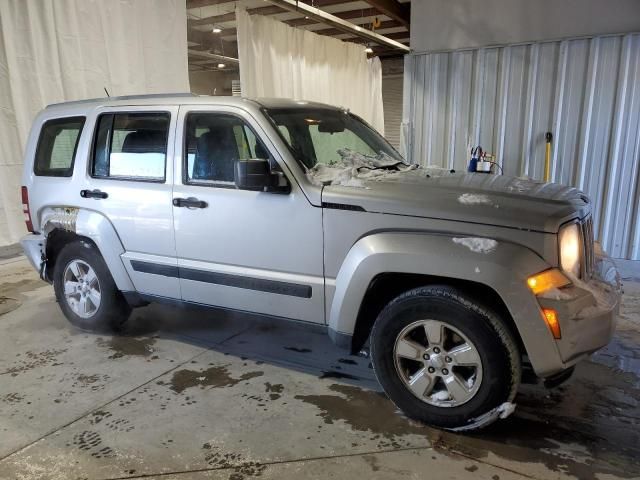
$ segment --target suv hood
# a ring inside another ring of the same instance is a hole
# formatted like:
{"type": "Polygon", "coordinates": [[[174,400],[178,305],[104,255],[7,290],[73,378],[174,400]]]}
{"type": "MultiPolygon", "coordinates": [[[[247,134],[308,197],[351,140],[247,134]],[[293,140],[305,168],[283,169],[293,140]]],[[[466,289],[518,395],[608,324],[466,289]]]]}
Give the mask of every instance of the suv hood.
{"type": "Polygon", "coordinates": [[[476,173],[472,174],[447,174],[440,176],[427,176],[430,170],[421,168],[409,171],[391,172],[369,179],[359,180],[354,186],[328,185],[323,188],[322,202],[357,206],[372,212],[477,223],[550,233],[557,233],[561,224],[576,217],[582,218],[590,212],[589,198],[576,188],[550,183],[545,183],[514,177],[476,173]]]}

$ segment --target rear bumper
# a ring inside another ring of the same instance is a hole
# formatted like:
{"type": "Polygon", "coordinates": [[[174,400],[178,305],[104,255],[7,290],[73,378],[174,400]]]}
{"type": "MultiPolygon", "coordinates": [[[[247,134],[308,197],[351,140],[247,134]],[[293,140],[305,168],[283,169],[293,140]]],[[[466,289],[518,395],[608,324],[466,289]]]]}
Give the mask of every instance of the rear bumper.
{"type": "Polygon", "coordinates": [[[558,372],[575,365],[578,361],[595,351],[607,345],[613,336],[621,302],[621,289],[620,278],[614,263],[609,257],[599,256],[596,262],[596,268],[593,278],[588,282],[575,281],[573,285],[561,290],[562,295],[555,298],[543,297],[538,297],[539,304],[544,308],[552,308],[556,310],[560,324],[561,336],[556,342],[562,364],[558,366],[558,372]]]}
{"type": "Polygon", "coordinates": [[[20,243],[28,260],[36,271],[40,272],[43,259],[43,254],[47,237],[41,234],[28,234],[21,238],[20,243]]]}

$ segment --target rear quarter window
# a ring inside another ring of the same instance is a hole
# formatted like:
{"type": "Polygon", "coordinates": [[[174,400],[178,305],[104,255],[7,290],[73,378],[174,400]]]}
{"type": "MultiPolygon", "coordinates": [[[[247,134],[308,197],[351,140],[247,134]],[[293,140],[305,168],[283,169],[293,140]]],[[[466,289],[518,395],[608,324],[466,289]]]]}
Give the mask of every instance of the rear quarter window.
{"type": "Polygon", "coordinates": [[[72,176],[75,157],[79,140],[85,121],[85,117],[68,117],[48,121],[43,124],[37,146],[34,164],[34,173],[39,176],[68,177],[72,176]]]}

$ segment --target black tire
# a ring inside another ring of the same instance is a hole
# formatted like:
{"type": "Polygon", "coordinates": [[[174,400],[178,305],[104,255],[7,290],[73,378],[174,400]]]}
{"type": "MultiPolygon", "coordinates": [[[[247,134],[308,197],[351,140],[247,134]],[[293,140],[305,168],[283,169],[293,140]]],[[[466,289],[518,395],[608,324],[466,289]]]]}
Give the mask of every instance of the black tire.
{"type": "Polygon", "coordinates": [[[111,332],[120,330],[129,317],[131,308],[117,287],[104,260],[96,247],[91,243],[85,240],[77,240],[64,246],[57,256],[53,274],[53,281],[56,298],[66,318],[76,327],[84,331],[99,332],[111,332]],[[89,265],[94,271],[98,280],[101,295],[100,306],[90,318],[84,318],[76,314],[69,305],[64,293],[64,273],[67,266],[74,260],[79,260],[89,265]]]}
{"type": "Polygon", "coordinates": [[[521,375],[520,352],[510,331],[494,312],[449,286],[425,286],[408,291],[391,301],[382,311],[376,320],[371,335],[371,354],[373,366],[378,379],[388,396],[408,417],[439,428],[459,430],[472,430],[484,427],[498,418],[499,406],[514,399],[518,389],[521,375]],[[396,339],[403,329],[414,322],[429,319],[446,323],[463,333],[475,346],[481,360],[482,378],[474,396],[464,403],[447,407],[432,405],[414,395],[405,384],[397,370],[394,355],[396,339]]]}

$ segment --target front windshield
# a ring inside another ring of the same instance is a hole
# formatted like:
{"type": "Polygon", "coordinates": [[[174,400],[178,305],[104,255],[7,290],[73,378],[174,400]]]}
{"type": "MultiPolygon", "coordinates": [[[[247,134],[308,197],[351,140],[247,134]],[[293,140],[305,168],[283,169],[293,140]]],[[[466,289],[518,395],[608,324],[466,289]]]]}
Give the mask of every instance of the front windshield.
{"type": "Polygon", "coordinates": [[[371,157],[388,156],[399,162],[405,162],[397,151],[379,134],[357,117],[345,111],[325,108],[276,108],[267,110],[267,114],[275,124],[295,156],[299,160],[308,168],[312,168],[318,164],[332,165],[341,161],[341,151],[348,151],[371,157]]]}

